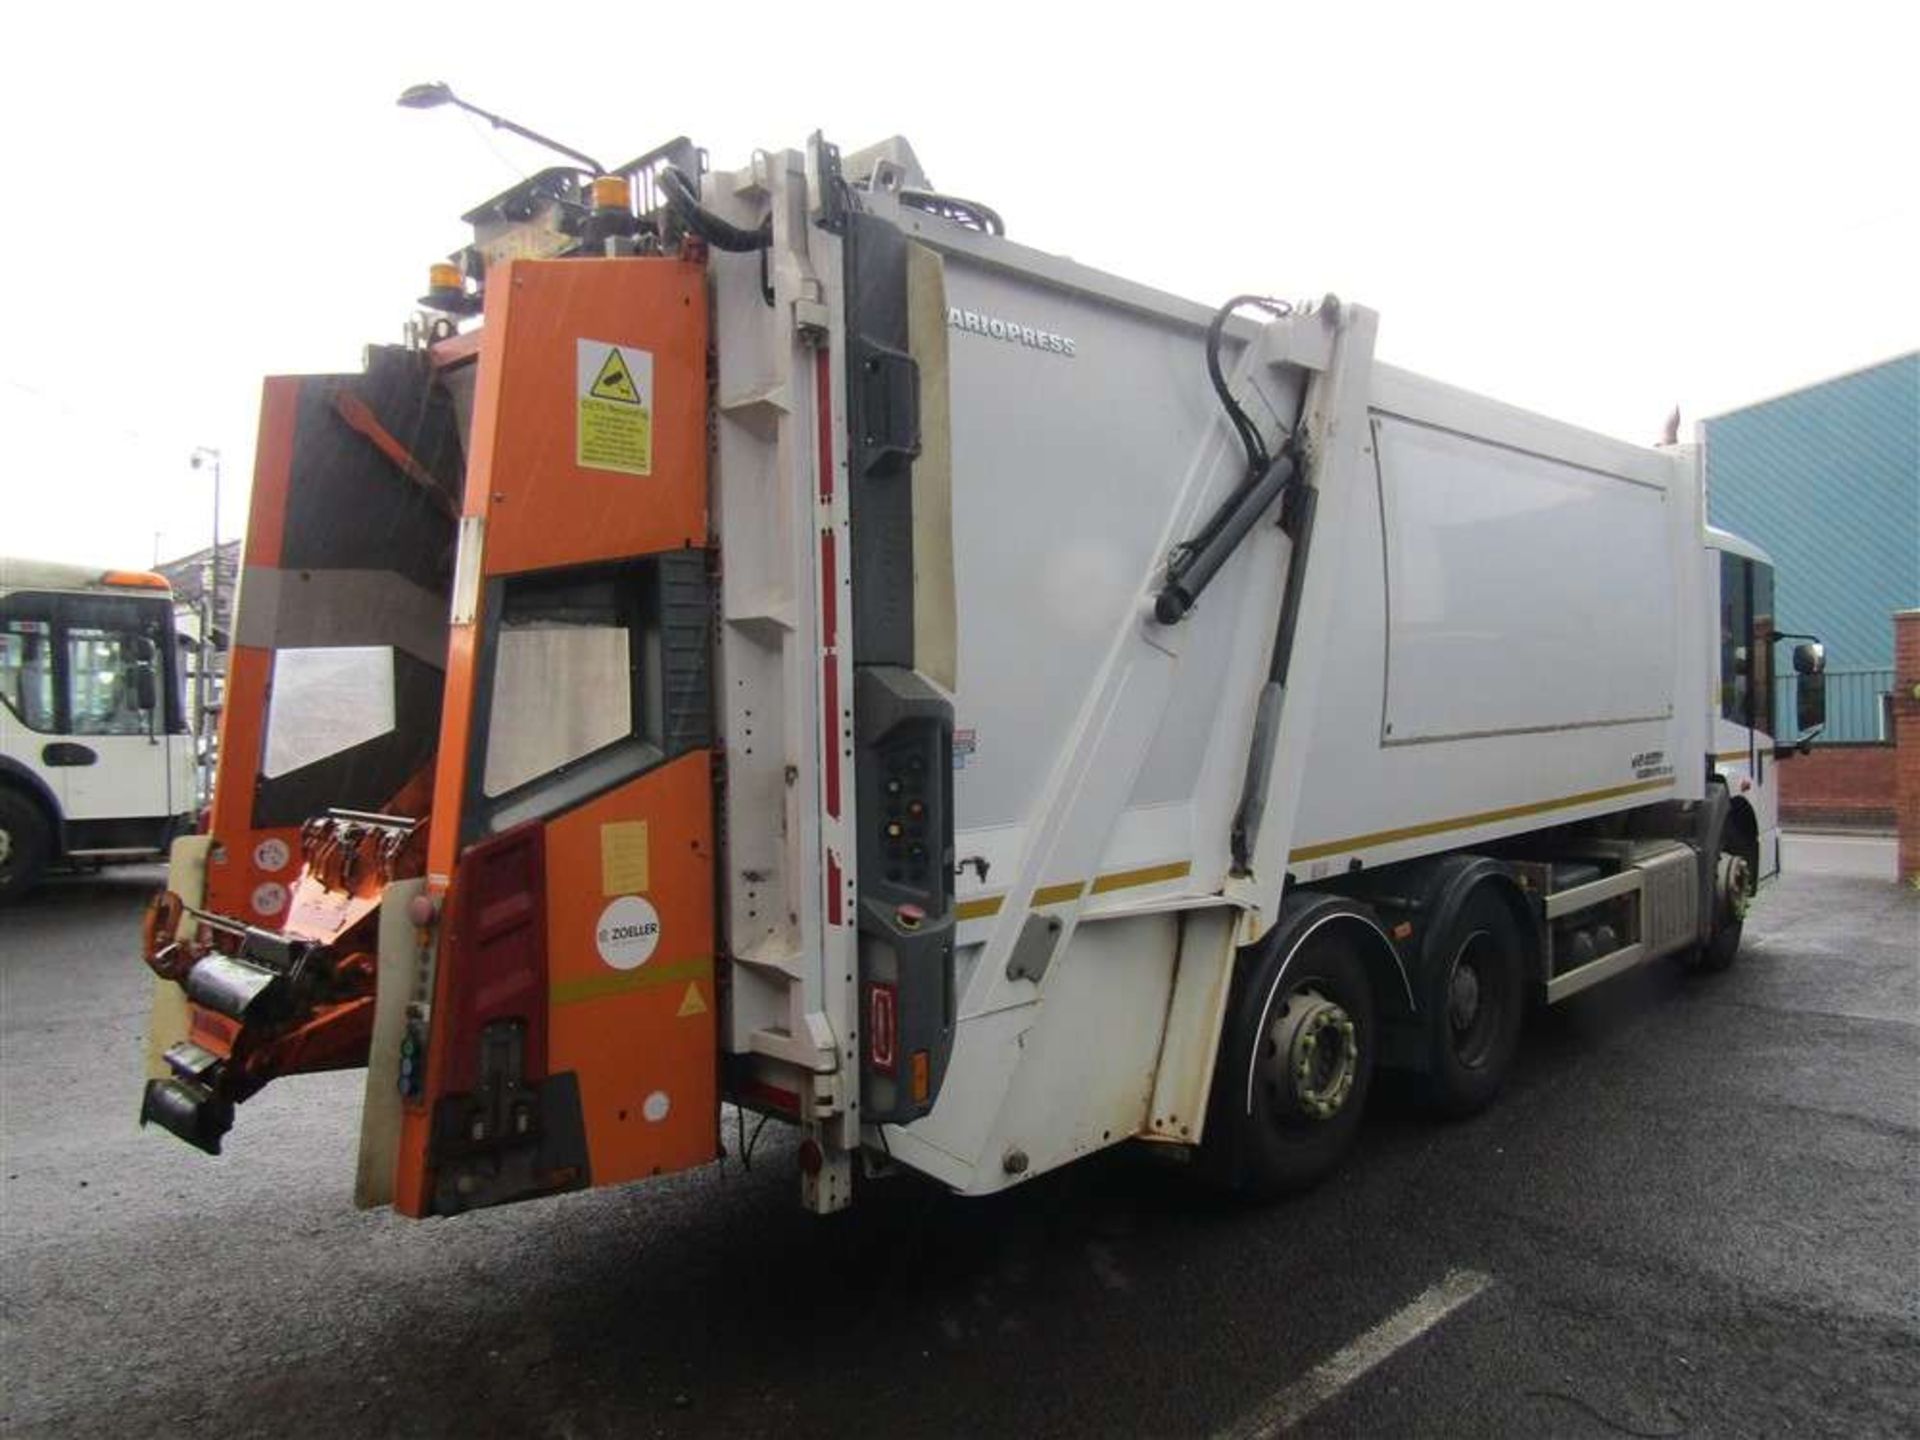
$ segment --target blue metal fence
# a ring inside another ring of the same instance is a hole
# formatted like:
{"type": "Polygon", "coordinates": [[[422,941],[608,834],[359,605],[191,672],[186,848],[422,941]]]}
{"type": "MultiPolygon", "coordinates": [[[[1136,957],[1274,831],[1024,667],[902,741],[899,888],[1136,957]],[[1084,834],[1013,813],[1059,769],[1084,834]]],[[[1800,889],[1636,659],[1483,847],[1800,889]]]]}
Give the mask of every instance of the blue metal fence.
{"type": "MultiPolygon", "coordinates": [[[[1890,741],[1890,701],[1895,672],[1890,668],[1860,668],[1826,671],[1826,724],[1816,743],[1868,743],[1890,741]]],[[[1776,737],[1783,739],[1796,738],[1795,717],[1798,676],[1791,671],[1776,677],[1776,737]]]]}

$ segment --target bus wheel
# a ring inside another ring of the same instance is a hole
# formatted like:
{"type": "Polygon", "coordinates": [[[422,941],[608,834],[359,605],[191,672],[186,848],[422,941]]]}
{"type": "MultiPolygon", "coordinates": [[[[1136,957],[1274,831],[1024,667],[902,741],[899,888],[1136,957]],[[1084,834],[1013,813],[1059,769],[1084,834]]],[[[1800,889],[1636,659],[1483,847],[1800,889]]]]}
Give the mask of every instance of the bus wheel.
{"type": "Polygon", "coordinates": [[[1368,976],[1349,938],[1336,926],[1321,926],[1284,955],[1273,951],[1258,963],[1229,1015],[1229,1030],[1216,1083],[1217,1101],[1207,1134],[1213,1173],[1231,1188],[1253,1198],[1266,1199],[1310,1187],[1334,1169],[1350,1147],[1360,1124],[1372,1075],[1376,1044],[1374,1007],[1368,976]]]}
{"type": "Polygon", "coordinates": [[[1484,884],[1466,899],[1437,953],[1441,958],[1428,975],[1423,999],[1428,1060],[1421,1086],[1426,1103],[1443,1114],[1462,1118],[1486,1107],[1504,1084],[1515,1053],[1525,1009],[1525,971],[1520,930],[1507,906],[1484,884]]]}
{"type": "Polygon", "coordinates": [[[51,837],[45,820],[37,805],[13,789],[0,789],[0,904],[10,903],[32,889],[40,877],[48,858],[51,837]]]}

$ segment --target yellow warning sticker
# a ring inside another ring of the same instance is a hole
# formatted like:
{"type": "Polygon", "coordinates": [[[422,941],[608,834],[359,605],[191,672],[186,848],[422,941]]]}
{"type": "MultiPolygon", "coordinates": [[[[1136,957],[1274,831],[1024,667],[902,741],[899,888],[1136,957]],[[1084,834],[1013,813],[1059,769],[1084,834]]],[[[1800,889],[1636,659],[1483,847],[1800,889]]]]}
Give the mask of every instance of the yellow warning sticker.
{"type": "Polygon", "coordinates": [[[643,477],[652,472],[653,359],[649,351],[581,338],[577,340],[576,389],[577,396],[576,465],[643,477]]]}
{"type": "Polygon", "coordinates": [[[647,821],[626,821],[602,824],[600,833],[603,896],[615,896],[649,891],[649,838],[647,821]]]}
{"type": "Polygon", "coordinates": [[[709,1008],[702,997],[696,984],[689,982],[675,1018],[686,1018],[707,1013],[709,1008]]]}

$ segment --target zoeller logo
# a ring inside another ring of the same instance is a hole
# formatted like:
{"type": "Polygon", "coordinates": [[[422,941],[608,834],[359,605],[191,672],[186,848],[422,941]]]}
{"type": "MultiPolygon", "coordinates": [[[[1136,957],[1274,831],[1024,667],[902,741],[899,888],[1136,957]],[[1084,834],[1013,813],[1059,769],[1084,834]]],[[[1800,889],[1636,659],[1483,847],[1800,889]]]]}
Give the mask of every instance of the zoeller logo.
{"type": "Polygon", "coordinates": [[[657,911],[645,897],[625,896],[614,900],[603,909],[595,928],[595,944],[601,959],[609,966],[618,970],[629,970],[644,964],[654,952],[661,937],[661,925],[657,911]]]}
{"type": "Polygon", "coordinates": [[[949,307],[947,321],[949,328],[983,335],[1071,358],[1076,354],[1076,341],[1071,338],[958,307],[949,307]]]}

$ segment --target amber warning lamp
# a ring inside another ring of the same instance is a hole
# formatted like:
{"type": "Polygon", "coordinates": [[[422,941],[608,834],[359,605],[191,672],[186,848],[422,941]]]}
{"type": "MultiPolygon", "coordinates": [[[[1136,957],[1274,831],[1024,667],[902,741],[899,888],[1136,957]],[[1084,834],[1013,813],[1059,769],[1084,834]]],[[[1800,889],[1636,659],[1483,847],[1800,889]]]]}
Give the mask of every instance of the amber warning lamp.
{"type": "Polygon", "coordinates": [[[464,272],[458,264],[445,261],[432,264],[429,269],[429,282],[426,292],[417,302],[425,308],[447,314],[465,316],[478,313],[482,304],[480,296],[466,289],[464,272]]]}

